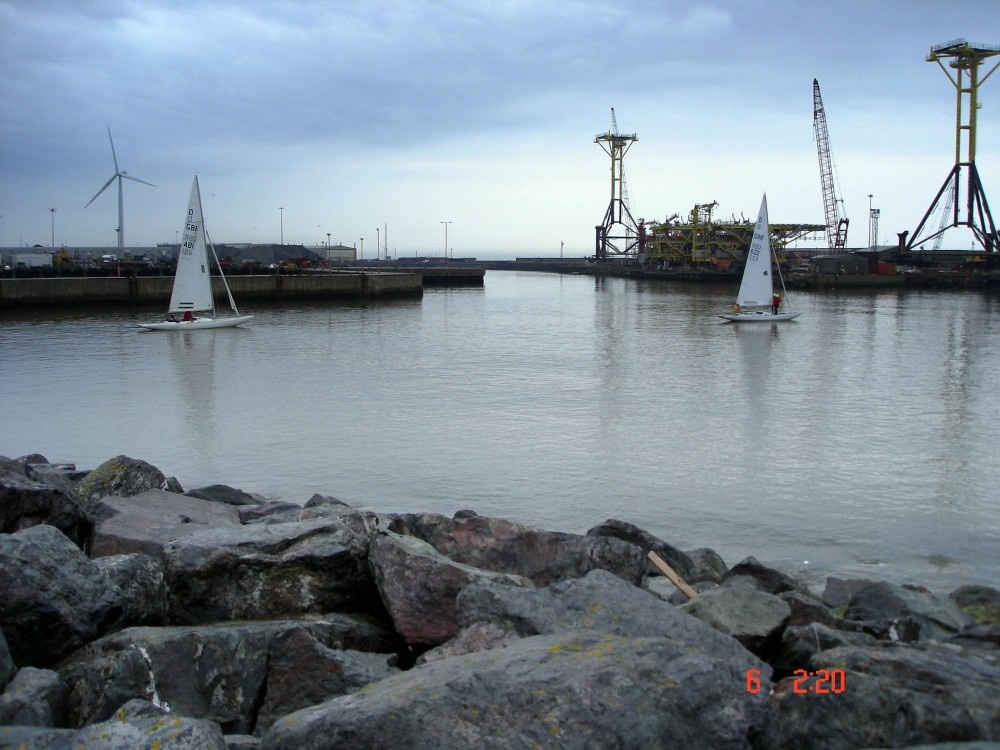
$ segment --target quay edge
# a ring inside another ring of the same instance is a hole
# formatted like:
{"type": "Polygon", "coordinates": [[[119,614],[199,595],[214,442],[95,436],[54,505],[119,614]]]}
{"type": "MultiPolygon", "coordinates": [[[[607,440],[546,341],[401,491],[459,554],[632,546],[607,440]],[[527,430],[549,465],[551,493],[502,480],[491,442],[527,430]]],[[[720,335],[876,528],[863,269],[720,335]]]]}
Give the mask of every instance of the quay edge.
{"type": "MultiPolygon", "coordinates": [[[[310,299],[365,299],[404,296],[422,296],[424,285],[457,284],[483,285],[483,269],[464,269],[464,274],[449,274],[447,278],[439,280],[435,272],[420,272],[415,270],[289,275],[284,274],[227,276],[227,281],[239,305],[254,300],[287,302],[310,299]]],[[[0,279],[0,308],[9,309],[40,307],[165,305],[169,302],[174,278],[168,276],[98,277],[77,277],[0,279]]],[[[220,278],[213,277],[213,290],[218,301],[225,301],[225,291],[220,278]]]]}

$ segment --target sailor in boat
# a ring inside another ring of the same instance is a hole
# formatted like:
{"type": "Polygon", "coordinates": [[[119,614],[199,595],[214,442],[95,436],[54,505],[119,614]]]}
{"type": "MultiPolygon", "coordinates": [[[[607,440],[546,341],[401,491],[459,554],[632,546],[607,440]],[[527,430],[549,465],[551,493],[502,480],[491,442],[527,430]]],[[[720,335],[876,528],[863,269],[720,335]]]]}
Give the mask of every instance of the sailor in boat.
{"type": "Polygon", "coordinates": [[[733,314],[740,314],[741,312],[741,308],[739,304],[738,303],[733,305],[732,310],[733,314]]]}
{"type": "Polygon", "coordinates": [[[179,322],[176,317],[173,313],[169,313],[166,319],[167,322],[172,322],[174,323],[179,322]]]}
{"type": "Polygon", "coordinates": [[[191,311],[185,311],[183,317],[183,322],[193,322],[195,319],[191,311]]]}
{"type": "Polygon", "coordinates": [[[778,313],[781,301],[781,297],[778,292],[774,292],[772,296],[772,310],[774,315],[777,315],[778,313]]]}

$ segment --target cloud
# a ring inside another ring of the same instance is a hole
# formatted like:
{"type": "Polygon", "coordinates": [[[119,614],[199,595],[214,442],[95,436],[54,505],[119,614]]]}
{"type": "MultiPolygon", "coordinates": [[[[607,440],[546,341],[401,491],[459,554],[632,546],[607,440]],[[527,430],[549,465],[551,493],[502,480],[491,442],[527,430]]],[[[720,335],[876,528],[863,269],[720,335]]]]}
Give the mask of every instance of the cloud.
{"type": "MultiPolygon", "coordinates": [[[[592,141],[610,127],[613,106],[621,129],[640,136],[626,161],[637,215],[660,216],[724,195],[724,213],[753,209],[764,181],[776,211],[783,205],[797,221],[821,221],[818,175],[790,165],[813,164],[811,80],[817,76],[823,88],[834,155],[863,196],[847,196],[847,205],[864,203],[868,192],[894,197],[882,216],[921,214],[938,186],[925,186],[926,199],[876,168],[882,158],[923,160],[938,152],[947,172],[954,95],[938,70],[923,60],[930,45],[961,34],[960,19],[975,15],[978,28],[1000,28],[1000,9],[966,0],[947,10],[928,0],[892,0],[872,5],[853,0],[832,7],[782,0],[586,0],[473,3],[447,0],[239,3],[229,0],[161,0],[0,2],[0,136],[5,150],[0,165],[0,244],[48,236],[48,206],[57,206],[66,242],[108,244],[118,217],[111,199],[81,208],[113,171],[106,131],[111,127],[121,168],[159,187],[126,186],[128,237],[152,243],[175,235],[173,203],[184,204],[194,171],[216,192],[228,241],[273,237],[280,205],[286,206],[286,236],[296,232],[295,216],[303,217],[301,241],[311,242],[318,229],[347,237],[399,216],[409,225],[394,236],[430,250],[439,242],[437,221],[462,214],[470,244],[520,249],[540,236],[539,220],[583,254],[591,251],[593,230],[607,205],[607,158],[592,141]],[[753,168],[775,169],[750,180],[753,168]]],[[[997,128],[984,95],[979,152],[989,194],[997,128]]]]}

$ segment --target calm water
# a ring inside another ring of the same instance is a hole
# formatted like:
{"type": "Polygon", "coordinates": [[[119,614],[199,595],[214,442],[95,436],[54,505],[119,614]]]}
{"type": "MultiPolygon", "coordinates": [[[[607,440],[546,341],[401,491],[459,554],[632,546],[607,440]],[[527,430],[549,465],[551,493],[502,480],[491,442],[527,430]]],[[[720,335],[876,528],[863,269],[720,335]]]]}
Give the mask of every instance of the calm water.
{"type": "Polygon", "coordinates": [[[35,452],[88,469],[119,453],[147,460],[189,488],[218,482],[301,503],[318,491],[373,510],[454,512],[466,508],[556,530],[580,532],[612,516],[635,523],[682,548],[714,547],[731,565],[747,556],[815,572],[919,582],[942,591],[968,581],[996,585],[1000,576],[1000,394],[1000,297],[976,293],[921,292],[793,293],[802,318],[782,325],[740,326],[723,322],[714,314],[729,307],[734,288],[488,271],[485,288],[429,290],[421,300],[258,309],[249,328],[184,334],[140,333],[131,326],[149,312],[6,313],[0,316],[0,391],[4,399],[0,453],[12,457],[35,452]]]}

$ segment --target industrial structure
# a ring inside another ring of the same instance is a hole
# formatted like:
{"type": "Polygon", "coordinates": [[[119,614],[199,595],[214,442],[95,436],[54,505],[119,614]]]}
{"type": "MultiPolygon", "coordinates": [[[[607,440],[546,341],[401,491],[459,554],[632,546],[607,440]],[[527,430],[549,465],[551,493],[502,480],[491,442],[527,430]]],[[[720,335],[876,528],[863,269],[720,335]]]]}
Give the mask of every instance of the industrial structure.
{"type": "MultiPolygon", "coordinates": [[[[703,268],[713,267],[718,270],[728,270],[732,262],[742,262],[753,235],[756,218],[734,217],[727,221],[716,221],[712,214],[719,203],[714,202],[695,205],[687,216],[683,218],[676,214],[662,223],[647,222],[640,225],[641,242],[648,262],[664,266],[686,265],[703,268]]],[[[823,231],[824,225],[770,223],[772,246],[779,260],[784,260],[786,247],[791,243],[811,233],[823,231]]]]}
{"type": "Polygon", "coordinates": [[[969,228],[980,245],[987,253],[998,252],[998,235],[976,165],[976,120],[979,107],[978,88],[1000,65],[999,61],[985,76],[979,77],[979,66],[986,59],[1000,54],[1000,47],[968,43],[964,38],[931,47],[927,62],[937,62],[957,91],[955,151],[955,163],[931,205],[908,241],[903,240],[905,252],[912,252],[918,246],[933,240],[935,249],[940,246],[940,238],[948,228],[963,226],[969,228]],[[927,224],[938,211],[939,205],[943,205],[941,220],[936,231],[930,232],[927,224]],[[950,60],[947,66],[955,71],[954,77],[945,66],[942,60],[950,60]],[[962,193],[963,181],[965,186],[964,201],[962,193]],[[963,140],[966,148],[963,159],[963,140]]]}
{"type": "Polygon", "coordinates": [[[839,203],[843,200],[836,197],[833,164],[829,143],[825,111],[817,79],[813,78],[813,88],[814,113],[813,117],[815,141],[817,145],[828,246],[832,249],[841,251],[845,248],[849,223],[849,219],[841,215],[839,203]]]}
{"type": "Polygon", "coordinates": [[[594,142],[599,144],[611,158],[611,198],[602,223],[596,227],[596,237],[595,256],[599,262],[607,260],[612,256],[636,256],[639,251],[640,237],[637,224],[630,211],[628,204],[628,194],[624,168],[624,156],[637,138],[636,134],[619,134],[614,109],[611,108],[612,130],[596,136],[594,142]]]}

